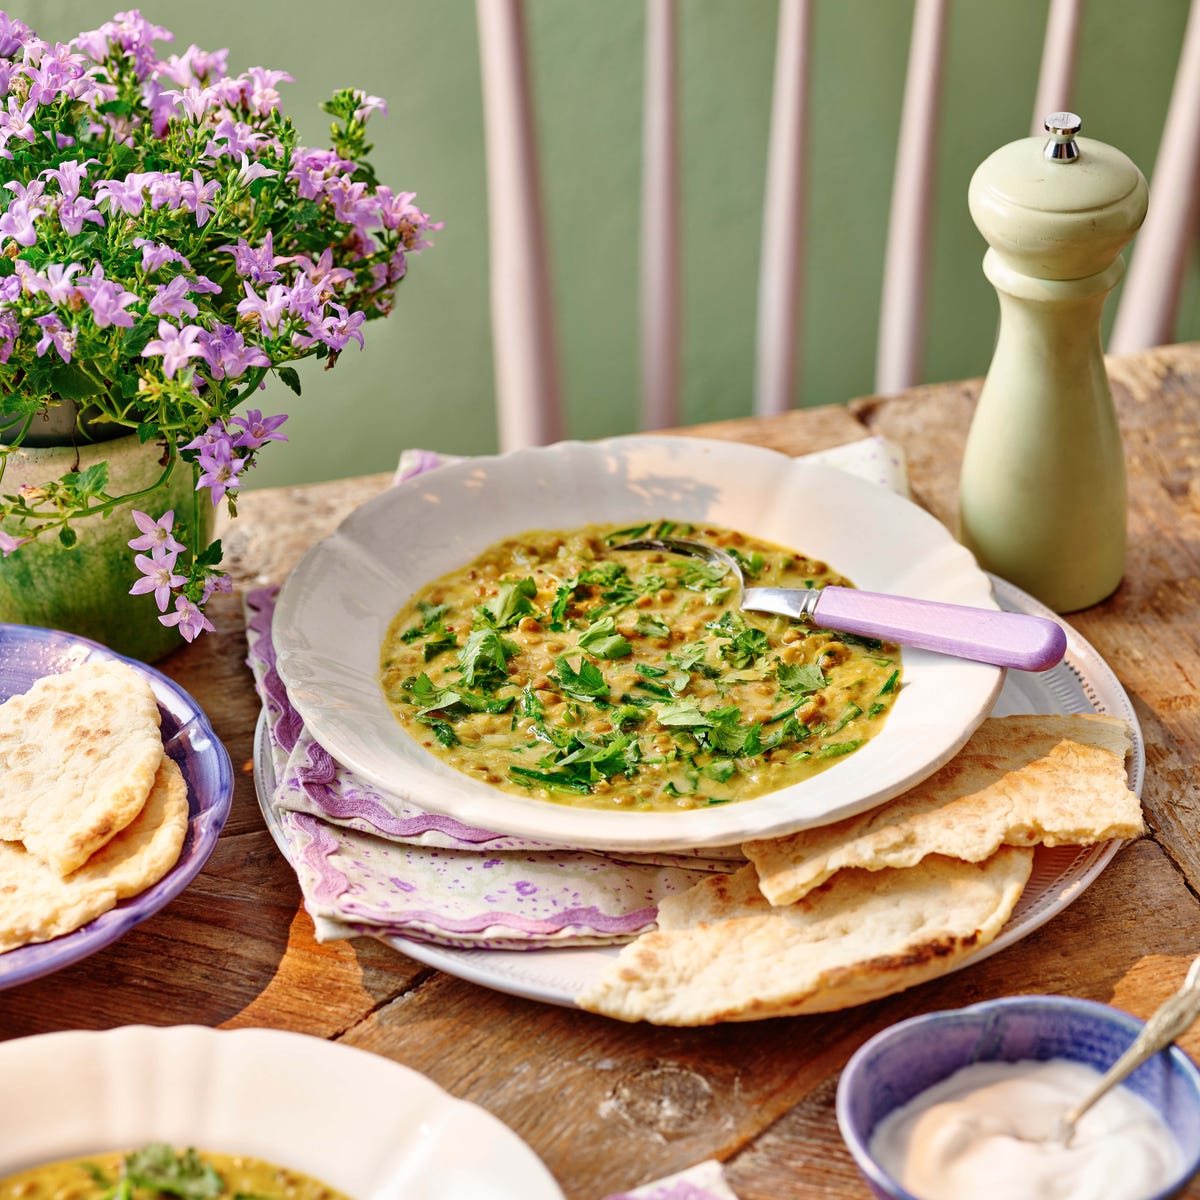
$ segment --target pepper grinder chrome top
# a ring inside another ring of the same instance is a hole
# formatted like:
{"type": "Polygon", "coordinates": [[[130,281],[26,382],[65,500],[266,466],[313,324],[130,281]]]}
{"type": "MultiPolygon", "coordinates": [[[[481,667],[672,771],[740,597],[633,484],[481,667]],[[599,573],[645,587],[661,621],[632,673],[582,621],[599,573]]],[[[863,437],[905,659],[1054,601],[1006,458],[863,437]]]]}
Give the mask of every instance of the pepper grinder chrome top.
{"type": "Polygon", "coordinates": [[[1079,156],[1079,148],[1075,139],[1082,127],[1081,118],[1074,113],[1066,112],[1055,112],[1045,118],[1044,128],[1051,135],[1044,145],[1044,156],[1051,161],[1068,162],[1075,161],[1079,156]]]}
{"type": "Polygon", "coordinates": [[[1100,324],[1104,303],[1125,270],[1121,252],[1144,219],[1148,198],[1146,182],[1138,168],[1118,149],[1078,135],[1082,122],[1074,113],[1053,113],[1044,121],[1051,138],[1029,137],[1001,147],[978,166],[968,189],[970,213],[989,246],[982,265],[1000,300],[1000,331],[966,443],[960,484],[959,535],[983,567],[1017,585],[1057,612],[1071,612],[1102,600],[1116,588],[1123,574],[1126,532],[1126,490],[1123,448],[1102,352],[1100,324]]]}

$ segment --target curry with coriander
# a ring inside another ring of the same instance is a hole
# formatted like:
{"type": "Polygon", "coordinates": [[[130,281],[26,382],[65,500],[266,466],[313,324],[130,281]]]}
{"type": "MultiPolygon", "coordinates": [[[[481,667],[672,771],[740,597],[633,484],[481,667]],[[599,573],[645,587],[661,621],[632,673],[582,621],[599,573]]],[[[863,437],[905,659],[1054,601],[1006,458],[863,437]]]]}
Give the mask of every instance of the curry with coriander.
{"type": "Polygon", "coordinates": [[[165,1197],[176,1197],[180,1200],[346,1200],[350,1198],[312,1177],[253,1157],[177,1149],[157,1142],[132,1152],[106,1152],[34,1167],[0,1180],[0,1200],[161,1200],[165,1197]]]}
{"type": "Polygon", "coordinates": [[[468,564],[423,587],[392,620],[381,650],[381,682],[388,704],[407,732],[458,770],[504,790],[589,808],[664,811],[689,810],[745,799],[794,784],[836,764],[880,731],[900,689],[902,663],[897,645],[816,628],[787,618],[739,611],[737,581],[725,566],[656,550],[616,549],[636,538],[684,537],[722,547],[735,556],[749,584],[792,587],[853,586],[827,565],[776,545],[727,529],[659,521],[632,527],[592,525],[568,531],[533,531],[496,543],[468,564]]]}

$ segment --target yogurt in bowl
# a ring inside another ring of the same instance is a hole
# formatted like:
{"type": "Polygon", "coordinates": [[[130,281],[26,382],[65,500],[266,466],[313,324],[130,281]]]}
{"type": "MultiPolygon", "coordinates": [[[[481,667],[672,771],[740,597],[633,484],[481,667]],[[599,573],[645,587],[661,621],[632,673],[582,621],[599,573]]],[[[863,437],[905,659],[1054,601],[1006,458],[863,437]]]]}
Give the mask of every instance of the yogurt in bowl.
{"type": "Polygon", "coordinates": [[[1058,1120],[1135,1039],[1142,1023],[1109,1006],[1069,997],[1033,996],[1000,999],[962,1009],[918,1016],[879,1033],[855,1053],[839,1081],[837,1112],[841,1133],[873,1193],[885,1200],[925,1200],[1051,1195],[1068,1200],[1162,1200],[1177,1194],[1200,1166],[1200,1072],[1178,1046],[1153,1057],[1083,1116],[1069,1145],[1057,1136],[1058,1120]]]}

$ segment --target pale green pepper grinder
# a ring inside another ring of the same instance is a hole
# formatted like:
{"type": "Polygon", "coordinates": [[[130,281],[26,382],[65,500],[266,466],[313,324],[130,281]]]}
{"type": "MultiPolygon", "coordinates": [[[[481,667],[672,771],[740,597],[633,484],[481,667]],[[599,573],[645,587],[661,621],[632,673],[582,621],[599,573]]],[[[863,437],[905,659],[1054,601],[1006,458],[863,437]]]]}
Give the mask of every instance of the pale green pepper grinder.
{"type": "Polygon", "coordinates": [[[1102,142],[1077,137],[1081,119],[1068,112],[1046,117],[1047,140],[1034,136],[1002,146],[978,167],[969,186],[970,214],[989,245],[982,264],[1000,299],[1000,332],[966,444],[960,487],[959,536],[986,569],[1017,585],[1057,612],[1071,612],[1105,599],[1118,585],[1125,566],[1126,490],[1123,448],[1102,351],[1100,321],[1104,302],[1125,271],[1121,251],[1144,220],[1149,194],[1144,176],[1127,156],[1102,142]]]}

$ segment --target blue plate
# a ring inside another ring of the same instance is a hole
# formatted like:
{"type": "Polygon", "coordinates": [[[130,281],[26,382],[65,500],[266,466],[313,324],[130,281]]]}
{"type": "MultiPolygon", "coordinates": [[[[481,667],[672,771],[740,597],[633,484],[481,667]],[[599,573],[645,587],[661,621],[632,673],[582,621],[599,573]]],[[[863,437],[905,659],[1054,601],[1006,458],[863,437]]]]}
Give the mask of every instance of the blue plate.
{"type": "Polygon", "coordinates": [[[213,849],[230,810],[233,791],[233,769],[227,750],[215,735],[207,717],[191,696],[165,675],[139,661],[119,655],[98,643],[72,634],[37,627],[0,623],[0,701],[25,692],[42,676],[58,674],[89,661],[116,660],[128,663],[148,680],[158,700],[164,749],[180,768],[188,787],[189,825],[179,861],[159,882],[67,935],[0,954],[0,989],[17,985],[65,967],[105,947],[175,898],[199,872],[213,849]]]}

